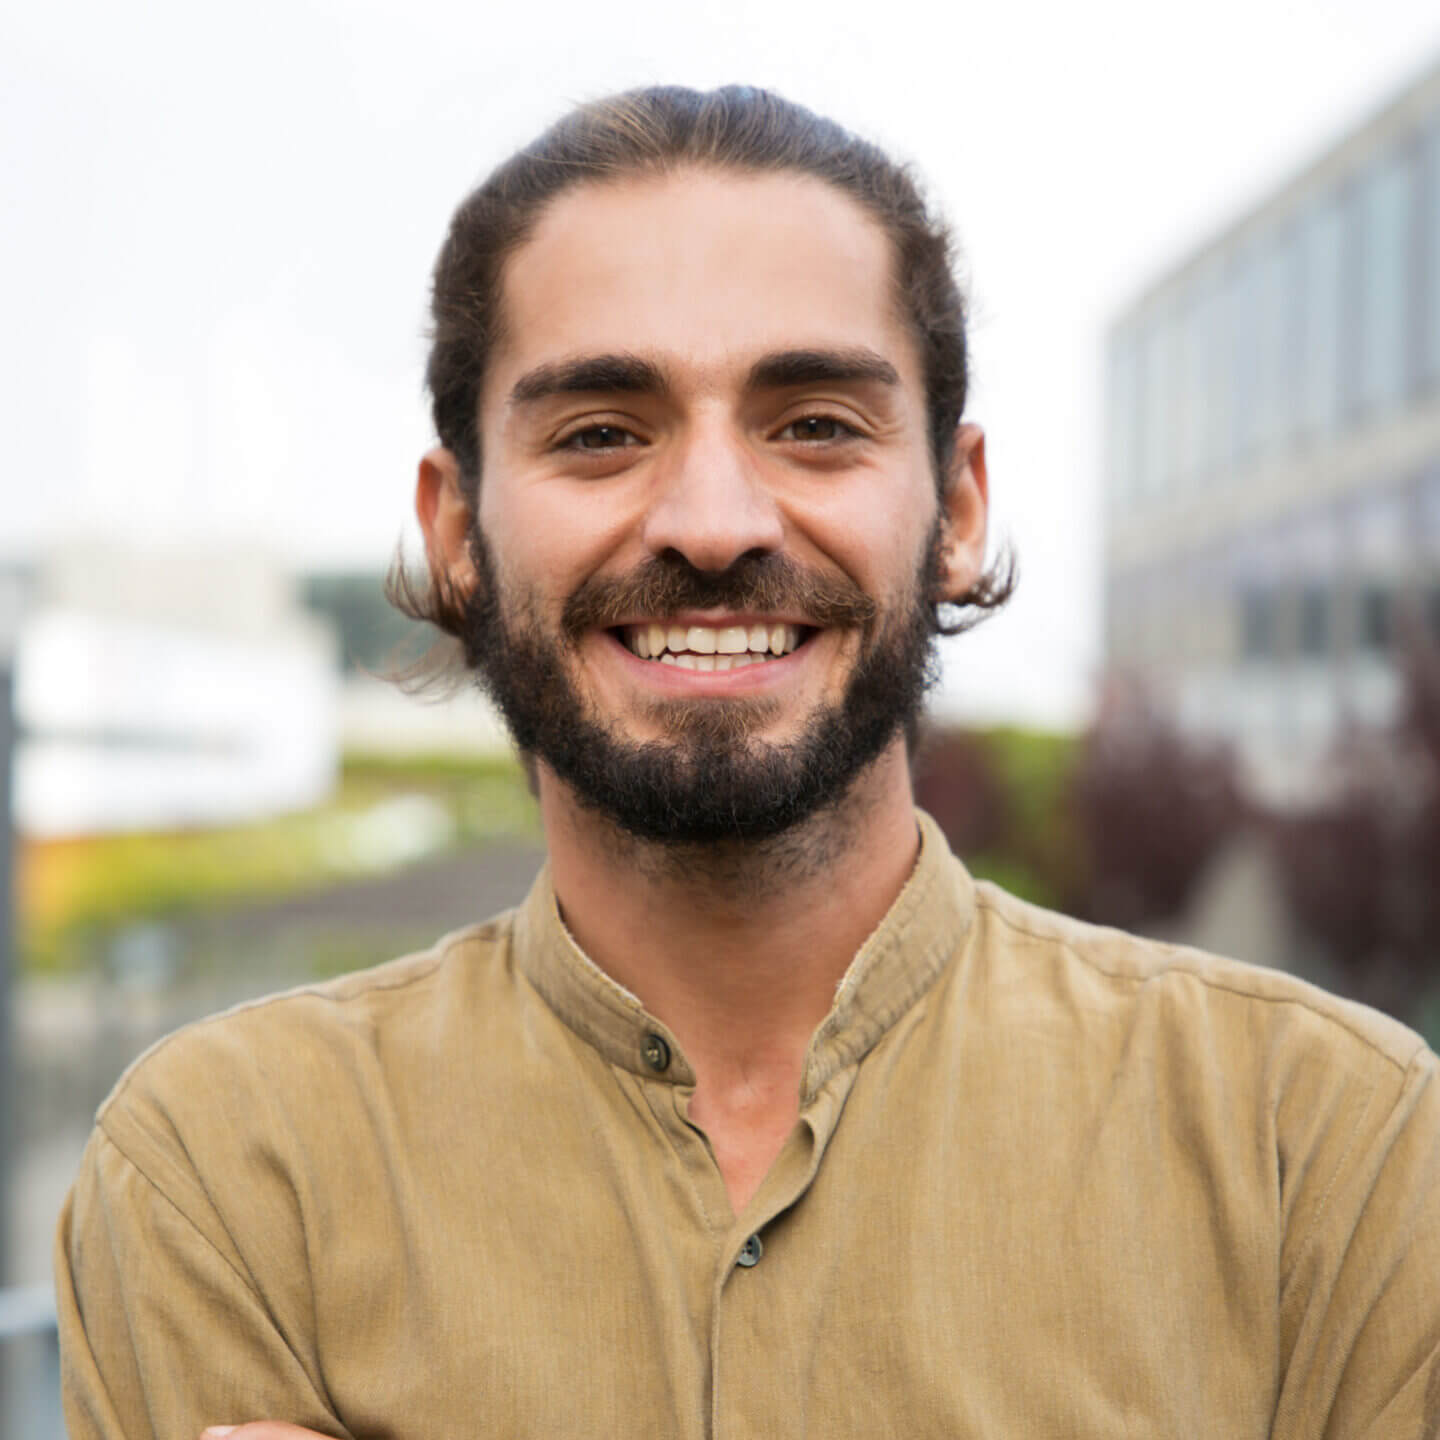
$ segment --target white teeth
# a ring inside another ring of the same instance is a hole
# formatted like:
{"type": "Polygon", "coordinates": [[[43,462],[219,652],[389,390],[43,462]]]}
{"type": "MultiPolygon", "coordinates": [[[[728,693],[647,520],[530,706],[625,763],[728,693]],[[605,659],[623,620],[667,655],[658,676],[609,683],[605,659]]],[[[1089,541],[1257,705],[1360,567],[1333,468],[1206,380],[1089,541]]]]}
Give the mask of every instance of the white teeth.
{"type": "Polygon", "coordinates": [[[659,662],[666,665],[675,666],[679,664],[679,659],[676,655],[666,652],[659,657],[659,662]]]}
{"type": "Polygon", "coordinates": [[[694,657],[725,657],[730,664],[698,666],[686,663],[685,668],[726,669],[790,653],[798,647],[801,638],[799,627],[782,623],[719,627],[664,625],[657,622],[647,622],[625,628],[623,637],[629,649],[639,657],[673,663],[687,655],[694,657]]]}
{"type": "Polygon", "coordinates": [[[739,656],[726,654],[717,654],[714,658],[713,667],[716,672],[729,671],[734,665],[739,663],[739,656]]]}
{"type": "Polygon", "coordinates": [[[688,653],[683,653],[674,657],[674,662],[677,667],[696,670],[701,668],[700,662],[702,657],[688,653]]]}
{"type": "Polygon", "coordinates": [[[716,657],[712,655],[701,654],[696,656],[696,668],[701,671],[713,671],[716,667],[717,662],[716,657]]]}

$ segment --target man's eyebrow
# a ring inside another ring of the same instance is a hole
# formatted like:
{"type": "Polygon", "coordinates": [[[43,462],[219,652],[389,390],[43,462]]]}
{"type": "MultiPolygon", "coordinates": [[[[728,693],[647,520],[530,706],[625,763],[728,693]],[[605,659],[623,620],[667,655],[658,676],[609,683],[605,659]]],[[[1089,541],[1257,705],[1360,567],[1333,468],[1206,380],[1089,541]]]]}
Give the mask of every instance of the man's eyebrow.
{"type": "Polygon", "coordinates": [[[520,377],[510,391],[510,404],[524,405],[557,395],[600,392],[621,392],[663,395],[668,389],[663,373],[654,363],[635,356],[620,354],[602,354],[540,365],[520,377]]]}
{"type": "Polygon", "coordinates": [[[892,386],[900,384],[900,377],[895,367],[877,352],[864,347],[837,349],[803,349],[780,352],[765,356],[753,366],[748,378],[748,386],[753,390],[775,389],[798,385],[829,382],[878,382],[892,386]]]}

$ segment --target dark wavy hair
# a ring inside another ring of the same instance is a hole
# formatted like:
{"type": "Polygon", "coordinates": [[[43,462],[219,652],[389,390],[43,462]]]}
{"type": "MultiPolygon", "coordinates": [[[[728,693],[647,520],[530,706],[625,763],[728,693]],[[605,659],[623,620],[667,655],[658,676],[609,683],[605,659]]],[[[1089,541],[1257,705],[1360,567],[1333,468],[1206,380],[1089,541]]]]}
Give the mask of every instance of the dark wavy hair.
{"type": "MultiPolygon", "coordinates": [[[[926,393],[929,441],[938,485],[943,487],[967,393],[969,374],[965,300],[955,272],[954,244],[948,226],[928,208],[913,174],[874,145],[810,110],[763,89],[733,85],[706,92],[667,85],[629,91],[577,107],[498,167],[457,209],[435,265],[431,302],[432,338],[426,373],[436,433],[460,464],[464,494],[474,512],[482,465],[477,405],[487,363],[505,328],[502,288],[505,261],[529,237],[550,202],[574,186],[700,167],[756,174],[792,172],[821,179],[851,197],[882,226],[893,247],[897,303],[919,347],[926,393]]],[[[462,621],[458,600],[436,576],[409,575],[397,557],[385,585],[389,599],[412,618],[429,621],[453,637],[462,621]]],[[[1007,548],[945,618],[936,606],[935,633],[958,634],[1004,604],[1017,582],[1014,558],[1007,548]]]]}

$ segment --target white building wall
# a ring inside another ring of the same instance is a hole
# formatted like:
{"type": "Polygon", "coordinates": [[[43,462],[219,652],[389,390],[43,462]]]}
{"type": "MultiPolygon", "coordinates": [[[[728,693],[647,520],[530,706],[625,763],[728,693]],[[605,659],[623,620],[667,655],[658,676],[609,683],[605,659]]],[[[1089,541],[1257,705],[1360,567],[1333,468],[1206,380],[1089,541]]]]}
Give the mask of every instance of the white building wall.
{"type": "Polygon", "coordinates": [[[339,764],[335,638],[295,603],[282,567],[260,554],[242,551],[134,551],[91,542],[69,548],[40,567],[35,603],[21,623],[15,658],[15,707],[21,735],[15,766],[15,815],[21,831],[46,836],[117,830],[218,824],[253,819],[313,804],[332,789],[339,764]]]}

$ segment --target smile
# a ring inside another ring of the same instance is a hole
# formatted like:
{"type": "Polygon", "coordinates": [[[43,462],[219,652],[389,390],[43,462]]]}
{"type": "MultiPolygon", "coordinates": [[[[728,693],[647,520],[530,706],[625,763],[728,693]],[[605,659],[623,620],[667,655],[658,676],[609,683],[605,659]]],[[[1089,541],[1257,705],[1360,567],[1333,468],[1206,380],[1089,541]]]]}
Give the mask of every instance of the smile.
{"type": "Polygon", "coordinates": [[[616,632],[624,645],[639,658],[687,669],[702,671],[726,671],[771,661],[794,652],[810,635],[809,629],[781,622],[716,627],[669,625],[654,622],[620,627],[616,632]]]}

